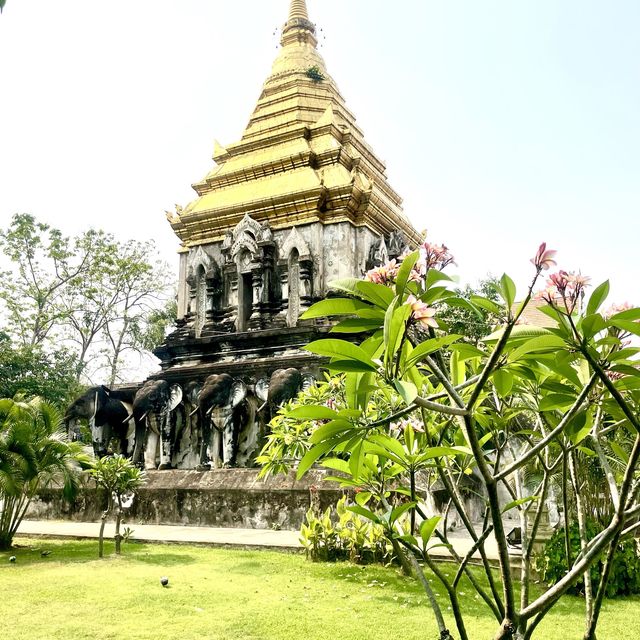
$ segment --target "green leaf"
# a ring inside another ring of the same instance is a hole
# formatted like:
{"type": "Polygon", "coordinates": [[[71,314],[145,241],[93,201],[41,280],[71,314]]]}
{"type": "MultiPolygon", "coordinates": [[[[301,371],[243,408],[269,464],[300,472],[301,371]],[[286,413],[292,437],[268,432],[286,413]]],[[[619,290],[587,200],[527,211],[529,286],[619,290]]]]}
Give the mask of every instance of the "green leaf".
{"type": "Polygon", "coordinates": [[[479,309],[474,305],[470,301],[460,297],[453,296],[449,297],[444,301],[447,306],[454,307],[458,307],[474,313],[476,317],[482,319],[483,315],[479,309]]]}
{"type": "Polygon", "coordinates": [[[619,372],[627,376],[640,377],[640,370],[635,366],[631,366],[627,364],[622,363],[618,363],[611,367],[610,366],[611,371],[619,372]]]}
{"type": "Polygon", "coordinates": [[[362,491],[355,494],[355,500],[358,506],[364,507],[371,498],[372,496],[371,492],[367,491],[362,491]]]}
{"type": "Polygon", "coordinates": [[[346,278],[338,280],[329,282],[329,288],[332,290],[336,290],[345,292],[355,296],[359,296],[357,287],[360,280],[356,278],[346,278]]]}
{"type": "Polygon", "coordinates": [[[396,389],[406,404],[407,405],[411,405],[417,396],[418,395],[418,391],[416,387],[413,383],[400,380],[394,380],[394,385],[396,389]]]}
{"type": "Polygon", "coordinates": [[[458,353],[458,357],[459,361],[463,361],[469,359],[479,357],[484,357],[488,355],[478,348],[473,345],[466,343],[461,342],[461,343],[452,344],[449,349],[458,353]]]}
{"type": "Polygon", "coordinates": [[[620,320],[635,321],[640,320],[640,307],[634,308],[623,311],[611,316],[610,320],[620,320]]]}
{"type": "Polygon", "coordinates": [[[326,440],[311,448],[302,458],[299,463],[297,471],[297,479],[302,478],[312,465],[321,457],[347,438],[342,434],[329,440],[326,440]]]}
{"type": "Polygon", "coordinates": [[[356,372],[363,373],[377,371],[374,365],[352,360],[332,360],[326,367],[332,372],[340,373],[347,372],[356,372]]]}
{"type": "Polygon", "coordinates": [[[377,515],[368,509],[360,505],[347,506],[347,510],[357,514],[379,525],[381,522],[377,515]]]}
{"type": "Polygon", "coordinates": [[[413,268],[419,257],[419,251],[415,251],[404,258],[398,272],[396,280],[396,293],[398,296],[402,296],[404,292],[406,284],[413,268]]]}
{"type": "Polygon", "coordinates": [[[366,300],[379,307],[386,310],[393,300],[394,294],[391,289],[383,285],[375,283],[359,280],[357,286],[358,295],[366,300]]]}
{"type": "Polygon", "coordinates": [[[393,535],[394,539],[400,540],[405,542],[412,546],[417,547],[418,545],[417,539],[412,535],[393,535]]]}
{"type": "Polygon", "coordinates": [[[609,294],[610,286],[609,281],[607,280],[594,290],[590,297],[587,305],[586,314],[588,316],[596,313],[609,294]]]}
{"type": "Polygon", "coordinates": [[[375,434],[368,437],[367,441],[377,445],[381,448],[383,456],[392,453],[400,459],[404,459],[406,452],[400,443],[395,438],[382,434],[375,434]]]}
{"type": "MultiPolygon", "coordinates": [[[[517,325],[512,328],[507,344],[520,340],[524,340],[543,335],[551,335],[551,331],[543,327],[539,327],[531,325],[517,325]]],[[[485,343],[496,342],[501,338],[504,332],[504,327],[494,332],[488,336],[484,337],[481,341],[485,343]]]]}
{"type": "Polygon", "coordinates": [[[375,371],[375,368],[368,354],[360,347],[348,341],[337,339],[322,339],[312,342],[303,348],[314,353],[327,356],[341,360],[355,360],[368,365],[375,371]]]}
{"type": "Polygon", "coordinates": [[[301,405],[286,412],[287,417],[310,420],[333,420],[339,417],[337,412],[325,406],[311,405],[301,405]]]}
{"type": "Polygon", "coordinates": [[[349,421],[337,419],[339,420],[334,420],[315,429],[309,438],[309,441],[313,444],[317,444],[321,442],[334,437],[339,433],[344,433],[354,428],[353,426],[349,421]]]}
{"type": "Polygon", "coordinates": [[[429,269],[426,278],[426,284],[427,288],[431,288],[435,283],[440,281],[453,282],[452,278],[445,273],[436,269],[429,269]]]}
{"type": "Polygon", "coordinates": [[[504,272],[500,280],[499,287],[499,291],[509,309],[511,308],[515,301],[516,287],[512,279],[504,272]]]}
{"type": "Polygon", "coordinates": [[[575,397],[559,394],[549,394],[541,399],[538,406],[539,411],[544,412],[544,411],[561,410],[571,407],[575,401],[575,397]]]}
{"type": "Polygon", "coordinates": [[[363,457],[364,453],[363,448],[363,441],[359,441],[351,450],[349,460],[349,466],[351,475],[353,479],[357,481],[361,476],[363,457]]]}
{"type": "Polygon", "coordinates": [[[450,447],[440,446],[430,447],[422,451],[420,458],[424,460],[434,459],[442,457],[450,457],[460,455],[472,455],[472,451],[469,447],[459,446],[450,447]]]}
{"type": "Polygon", "coordinates": [[[472,295],[470,300],[474,306],[482,308],[490,313],[498,316],[502,315],[503,311],[502,307],[493,301],[481,296],[472,295]]]}
{"type": "Polygon", "coordinates": [[[493,372],[492,376],[495,388],[500,397],[504,398],[508,396],[513,388],[514,380],[513,375],[503,369],[498,369],[493,372]]]}
{"type": "Polygon", "coordinates": [[[451,353],[450,362],[450,369],[451,381],[454,386],[461,384],[465,381],[466,375],[466,367],[464,362],[459,359],[458,353],[454,351],[451,353]]]}
{"type": "Polygon", "coordinates": [[[640,352],[640,348],[636,347],[627,347],[615,352],[609,356],[609,361],[613,362],[620,360],[625,360],[635,355],[640,352]]]}
{"type": "Polygon", "coordinates": [[[558,336],[552,334],[536,337],[528,340],[509,354],[509,359],[512,361],[516,361],[526,354],[537,352],[543,352],[556,351],[557,349],[566,347],[565,341],[558,336]]]}
{"type": "Polygon", "coordinates": [[[510,510],[523,504],[535,501],[539,499],[539,496],[531,496],[523,498],[513,501],[509,503],[502,509],[502,513],[505,513],[510,510]]]}
{"type": "Polygon", "coordinates": [[[331,469],[342,472],[342,473],[349,474],[349,466],[347,461],[339,458],[327,458],[322,461],[322,467],[331,469]]]}
{"type": "Polygon", "coordinates": [[[377,319],[355,318],[344,320],[332,327],[331,332],[334,333],[359,333],[376,330],[381,327],[381,321],[377,319]]]}
{"type": "Polygon", "coordinates": [[[441,518],[440,516],[435,516],[423,521],[420,526],[420,535],[422,539],[424,547],[426,547],[434,532],[441,518]]]}
{"type": "Polygon", "coordinates": [[[418,504],[415,502],[406,502],[393,509],[390,514],[389,519],[389,524],[393,524],[405,513],[410,510],[414,508],[418,504]]]}
{"type": "Polygon", "coordinates": [[[633,321],[624,319],[620,319],[615,316],[609,320],[610,325],[612,325],[627,332],[640,336],[640,323],[633,321]]]}
{"type": "Polygon", "coordinates": [[[302,319],[309,319],[325,317],[330,317],[344,315],[356,315],[362,309],[369,309],[371,306],[360,300],[349,298],[330,298],[320,301],[314,304],[299,317],[302,319]]]}
{"type": "Polygon", "coordinates": [[[408,368],[418,363],[426,356],[442,348],[447,347],[461,338],[463,336],[456,334],[452,334],[446,336],[429,339],[419,344],[410,352],[405,365],[408,368]]]}
{"type": "Polygon", "coordinates": [[[392,362],[394,357],[403,341],[405,335],[407,322],[411,314],[411,309],[409,305],[404,304],[397,307],[393,307],[399,298],[395,297],[392,306],[389,307],[385,320],[384,337],[386,347],[385,354],[385,362],[387,366],[392,362]]]}
{"type": "Polygon", "coordinates": [[[583,318],[580,327],[585,337],[589,338],[602,331],[607,327],[607,324],[600,314],[594,313],[595,314],[588,315],[583,318]]]}
{"type": "Polygon", "coordinates": [[[628,464],[629,456],[628,454],[616,441],[612,441],[609,443],[611,448],[615,454],[624,464],[628,464]]]}

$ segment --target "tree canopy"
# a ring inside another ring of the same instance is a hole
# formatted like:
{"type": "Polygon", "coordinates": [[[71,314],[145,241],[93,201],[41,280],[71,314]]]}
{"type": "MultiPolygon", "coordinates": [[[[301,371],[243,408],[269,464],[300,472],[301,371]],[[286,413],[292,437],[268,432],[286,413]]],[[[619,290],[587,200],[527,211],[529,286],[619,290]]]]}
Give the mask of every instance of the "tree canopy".
{"type": "Polygon", "coordinates": [[[92,382],[96,378],[112,384],[120,380],[132,354],[145,352],[162,341],[166,327],[171,321],[172,279],[166,264],[158,260],[154,243],[135,240],[121,242],[103,231],[89,230],[72,237],[65,236],[60,230],[38,221],[30,214],[16,214],[7,228],[0,230],[0,249],[8,262],[8,269],[0,281],[0,329],[2,337],[0,363],[10,375],[7,394],[13,389],[38,392],[43,397],[53,400],[54,379],[59,385],[59,399],[65,397],[71,385],[65,375],[71,370],[76,382],[92,382]]]}

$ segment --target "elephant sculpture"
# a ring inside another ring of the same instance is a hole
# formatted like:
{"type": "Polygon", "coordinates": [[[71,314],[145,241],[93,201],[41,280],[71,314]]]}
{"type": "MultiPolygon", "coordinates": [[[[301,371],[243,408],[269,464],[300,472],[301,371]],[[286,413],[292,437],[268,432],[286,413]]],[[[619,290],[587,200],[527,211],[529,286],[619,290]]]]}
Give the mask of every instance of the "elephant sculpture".
{"type": "Polygon", "coordinates": [[[170,384],[167,380],[148,380],[136,393],[133,403],[133,415],[136,421],[136,451],[134,459],[139,455],[144,441],[144,465],[146,469],[156,469],[156,457],[159,449],[160,462],[158,469],[172,469],[173,443],[176,431],[175,424],[175,409],[181,404],[183,393],[179,384],[170,384]]]}
{"type": "Polygon", "coordinates": [[[134,437],[136,430],[131,414],[135,392],[123,390],[110,389],[105,386],[97,386],[89,389],[72,403],[67,409],[64,416],[64,421],[68,428],[70,437],[74,437],[75,428],[79,419],[88,419],[91,434],[93,450],[96,457],[101,457],[107,455],[109,444],[113,436],[119,439],[119,454],[130,456],[134,448],[134,437]]]}
{"type": "Polygon", "coordinates": [[[265,424],[269,423],[275,412],[279,408],[286,402],[296,397],[301,391],[306,390],[315,383],[315,378],[311,375],[307,373],[303,374],[296,368],[289,368],[285,369],[278,369],[273,372],[268,380],[265,378],[258,380],[255,387],[257,396],[263,403],[259,410],[264,411],[263,418],[265,424]]]}
{"type": "Polygon", "coordinates": [[[249,398],[247,384],[227,374],[212,374],[206,378],[199,396],[199,419],[202,430],[202,440],[199,469],[206,470],[222,466],[231,467],[246,465],[255,448],[252,449],[252,440],[258,441],[255,437],[255,413],[256,402],[249,398]]]}

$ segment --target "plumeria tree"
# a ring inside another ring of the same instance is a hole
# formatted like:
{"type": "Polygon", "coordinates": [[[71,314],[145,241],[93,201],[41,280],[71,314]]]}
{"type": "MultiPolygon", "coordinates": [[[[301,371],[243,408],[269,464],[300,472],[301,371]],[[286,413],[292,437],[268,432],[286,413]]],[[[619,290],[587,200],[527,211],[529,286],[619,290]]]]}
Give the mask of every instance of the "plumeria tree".
{"type": "Polygon", "coordinates": [[[107,505],[102,515],[99,533],[99,557],[102,558],[104,554],[104,531],[107,519],[110,513],[115,511],[115,553],[120,556],[121,550],[122,537],[120,530],[125,507],[129,506],[134,497],[135,493],[146,481],[145,471],[137,468],[131,460],[121,455],[117,454],[112,456],[105,456],[94,462],[89,472],[95,481],[97,486],[105,490],[107,495],[107,505]]]}
{"type": "Polygon", "coordinates": [[[350,279],[331,283],[338,296],[316,303],[303,318],[335,318],[334,337],[315,341],[305,348],[328,358],[327,369],[338,377],[325,383],[341,390],[326,398],[326,388],[284,412],[261,457],[266,471],[285,469],[291,456],[286,442],[296,442],[299,477],[316,462],[338,472],[333,479],[358,491],[352,510],[384,526],[388,536],[411,564],[431,603],[443,639],[453,637],[423,571],[425,563],[446,588],[459,638],[468,639],[459,585],[464,574],[496,619],[496,639],[530,639],[546,614],[578,579],[588,582],[589,568],[602,562],[601,584],[587,586],[585,639],[593,640],[614,554],[620,540],[640,528],[638,459],[640,455],[640,372],[635,359],[639,349],[628,342],[630,335],[640,335],[640,309],[627,307],[601,311],[610,287],[606,281],[587,296],[588,278],[560,270],[542,282],[543,273],[556,266],[555,253],[542,244],[534,257],[531,282],[519,299],[514,281],[505,274],[495,283],[497,298],[457,295],[444,269],[454,261],[447,248],[425,242],[417,251],[367,273],[363,280],[350,279]],[[530,589],[534,548],[552,486],[559,475],[565,517],[576,512],[581,532],[581,548],[562,579],[534,598],[530,589]],[[594,537],[587,537],[588,507],[581,498],[578,458],[587,455],[602,469],[612,506],[602,530],[594,537]],[[478,313],[482,310],[505,320],[476,346],[443,329],[435,308],[444,303],[478,313]],[[517,513],[522,531],[522,563],[516,572],[510,562],[505,514],[517,513]],[[474,543],[463,558],[448,541],[448,520],[455,512],[474,543]],[[474,521],[462,494],[469,477],[476,478],[485,509],[479,522],[474,521]],[[438,515],[429,514],[425,503],[428,486],[436,481],[447,490],[447,503],[438,515]],[[445,544],[459,568],[450,578],[433,560],[432,552],[445,544]],[[533,301],[548,318],[546,328],[522,324],[523,313],[533,301]],[[490,566],[487,541],[495,541],[500,565],[497,577],[490,566]],[[478,555],[485,573],[484,581],[468,569],[472,556],[478,555]],[[613,465],[610,444],[620,432],[628,436],[620,440],[613,465]]]}

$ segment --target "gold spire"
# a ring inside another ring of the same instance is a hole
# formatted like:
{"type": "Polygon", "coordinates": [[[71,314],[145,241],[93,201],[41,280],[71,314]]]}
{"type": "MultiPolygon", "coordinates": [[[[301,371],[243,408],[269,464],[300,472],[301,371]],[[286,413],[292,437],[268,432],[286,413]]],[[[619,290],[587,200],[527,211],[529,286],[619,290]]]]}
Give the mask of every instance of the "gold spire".
{"type": "Polygon", "coordinates": [[[308,21],[309,19],[305,0],[292,0],[289,13],[289,22],[297,18],[303,19],[308,21]]]}
{"type": "Polygon", "coordinates": [[[310,21],[305,0],[291,0],[288,20],[283,27],[282,31],[281,44],[284,47],[290,44],[304,42],[308,43],[315,48],[317,44],[315,25],[310,21]]]}
{"type": "Polygon", "coordinates": [[[329,224],[347,221],[357,227],[367,227],[378,235],[399,229],[416,245],[421,239],[402,212],[401,197],[389,186],[384,165],[369,146],[331,76],[317,47],[314,24],[309,20],[306,0],[291,0],[287,21],[282,30],[282,46],[240,141],[223,146],[216,142],[214,150],[215,167],[201,180],[193,185],[199,197],[188,205],[182,213],[170,219],[176,233],[187,246],[211,243],[220,239],[247,214],[260,222],[268,220],[273,230],[289,228],[297,224],[329,224]]]}

